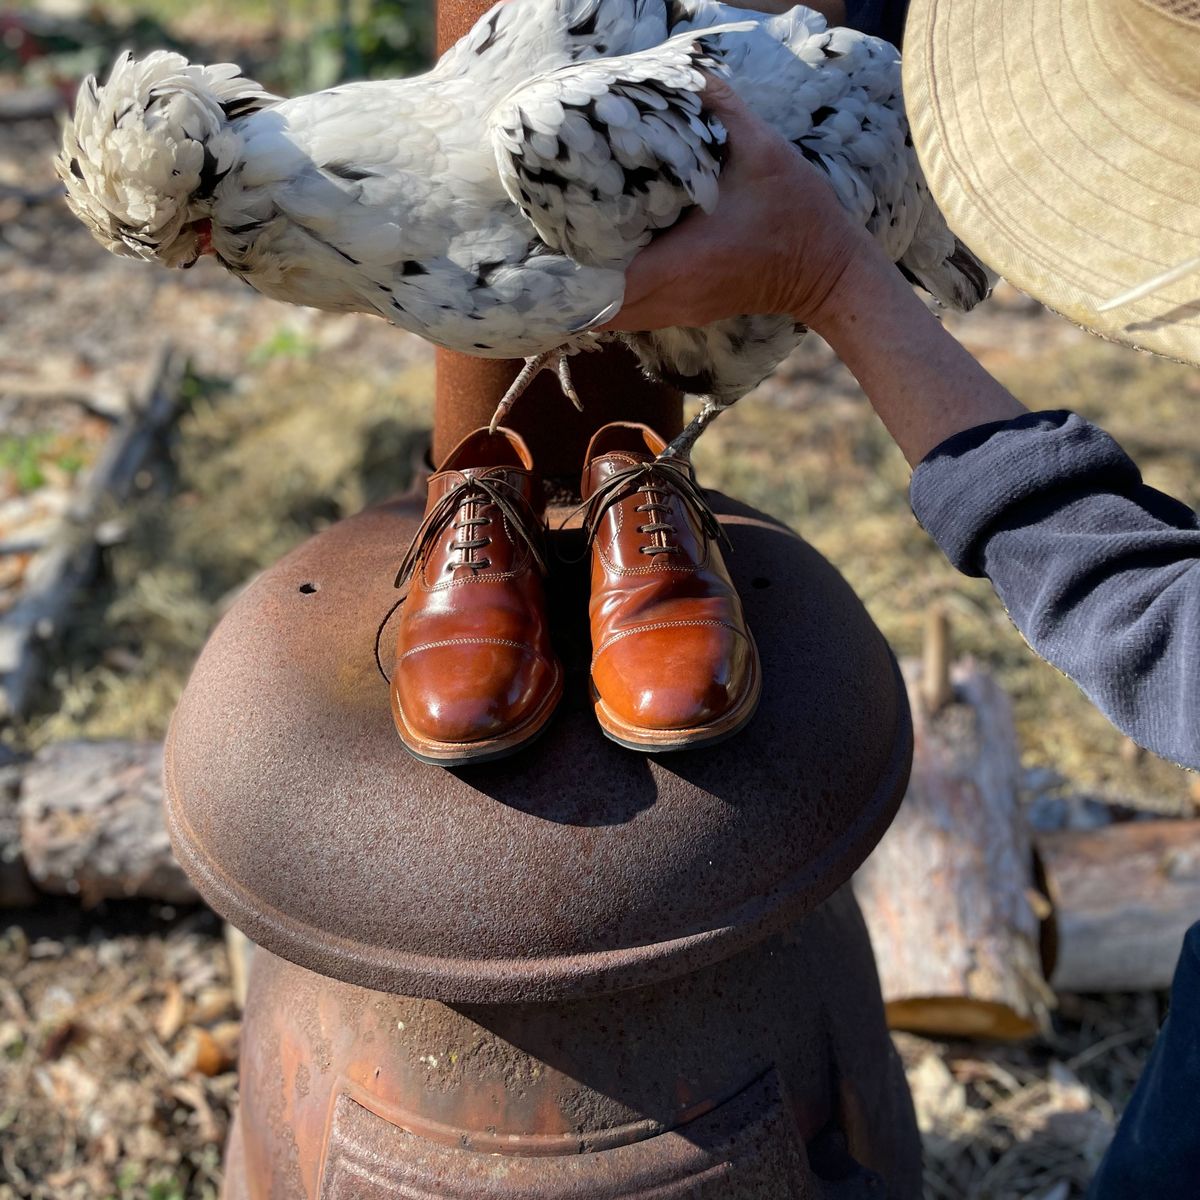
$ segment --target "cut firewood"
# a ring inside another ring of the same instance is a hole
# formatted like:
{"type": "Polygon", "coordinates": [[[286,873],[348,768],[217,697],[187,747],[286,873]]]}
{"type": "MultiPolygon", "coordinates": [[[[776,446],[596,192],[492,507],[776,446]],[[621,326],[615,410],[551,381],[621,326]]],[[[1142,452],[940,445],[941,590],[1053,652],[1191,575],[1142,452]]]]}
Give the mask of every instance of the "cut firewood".
{"type": "Polygon", "coordinates": [[[19,806],[21,845],[26,866],[36,886],[45,891],[78,895],[87,905],[105,899],[139,896],[175,903],[197,902],[198,895],[172,855],[162,813],[162,744],[108,741],[54,743],[42,750],[25,769],[19,806]]]}
{"type": "Polygon", "coordinates": [[[1153,820],[1121,823],[1090,831],[1063,831],[1038,835],[1036,841],[1055,915],[1057,954],[1050,981],[1058,991],[1087,992],[1163,989],[1170,985],[1185,931],[1200,915],[1200,820],[1153,820]]]}
{"type": "Polygon", "coordinates": [[[36,902],[37,896],[21,856],[19,820],[17,810],[22,759],[0,743],[0,909],[30,906],[36,902]]]}
{"type": "MultiPolygon", "coordinates": [[[[914,719],[914,761],[909,789],[890,830],[856,876],[854,886],[874,944],[889,1024],[894,1028],[935,1035],[1018,1039],[1041,1029],[1053,999],[1042,973],[1039,919],[1031,902],[1034,888],[1032,851],[1018,803],[1019,760],[1010,704],[1000,687],[975,663],[964,660],[949,672],[950,691],[936,681],[926,684],[922,663],[905,663],[904,672],[914,719]]],[[[944,656],[945,622],[935,619],[929,627],[936,644],[924,661],[936,665],[944,656]]]]}
{"type": "Polygon", "coordinates": [[[943,606],[939,604],[931,608],[927,614],[921,671],[921,695],[927,711],[931,714],[938,714],[953,698],[953,687],[950,676],[952,652],[949,618],[943,606]]]}

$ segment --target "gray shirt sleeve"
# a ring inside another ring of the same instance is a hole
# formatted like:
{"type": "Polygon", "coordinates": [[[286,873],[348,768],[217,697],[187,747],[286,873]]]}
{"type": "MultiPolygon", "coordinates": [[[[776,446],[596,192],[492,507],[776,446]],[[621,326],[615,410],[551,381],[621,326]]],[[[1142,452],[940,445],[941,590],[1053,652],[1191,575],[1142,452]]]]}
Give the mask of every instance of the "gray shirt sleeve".
{"type": "Polygon", "coordinates": [[[914,471],[910,493],[914,514],[960,571],[989,577],[1010,616],[1034,650],[1073,679],[1118,728],[1155,753],[1189,767],[1200,768],[1200,524],[1193,509],[1145,485],[1136,466],[1110,436],[1073,413],[1049,411],[965,431],[936,447],[914,471]]]}

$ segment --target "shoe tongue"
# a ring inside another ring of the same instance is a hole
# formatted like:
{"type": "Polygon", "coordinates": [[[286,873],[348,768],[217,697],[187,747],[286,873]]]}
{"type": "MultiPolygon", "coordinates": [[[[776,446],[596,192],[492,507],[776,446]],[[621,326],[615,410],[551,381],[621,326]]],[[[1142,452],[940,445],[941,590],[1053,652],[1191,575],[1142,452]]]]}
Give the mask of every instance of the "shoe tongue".
{"type": "Polygon", "coordinates": [[[524,440],[510,430],[501,428],[493,433],[484,427],[469,434],[456,445],[428,482],[428,507],[432,507],[440,498],[467,479],[481,476],[501,480],[531,502],[537,498],[532,459],[524,440]]]}
{"type": "Polygon", "coordinates": [[[533,470],[532,457],[524,440],[512,431],[501,428],[492,433],[485,427],[471,432],[457,444],[438,469],[438,474],[445,471],[484,473],[496,467],[512,467],[528,472],[533,470]]]}
{"type": "Polygon", "coordinates": [[[465,480],[480,477],[501,481],[530,502],[535,500],[534,482],[530,472],[523,467],[503,466],[465,466],[461,467],[447,467],[430,478],[428,488],[428,503],[430,507],[444,495],[458,486],[465,480]]]}
{"type": "Polygon", "coordinates": [[[585,464],[580,493],[586,498],[604,479],[636,462],[651,461],[667,444],[645,424],[627,422],[615,422],[603,427],[594,434],[585,455],[585,464]]]}

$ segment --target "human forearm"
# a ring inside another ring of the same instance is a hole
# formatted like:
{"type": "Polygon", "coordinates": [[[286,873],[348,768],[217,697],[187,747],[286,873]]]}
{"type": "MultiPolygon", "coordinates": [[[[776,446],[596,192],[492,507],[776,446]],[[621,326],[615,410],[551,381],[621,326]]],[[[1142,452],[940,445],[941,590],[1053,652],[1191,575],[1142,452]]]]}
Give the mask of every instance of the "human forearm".
{"type": "Polygon", "coordinates": [[[1012,418],[1026,411],[942,326],[895,268],[865,238],[862,248],[852,257],[816,313],[796,313],[798,320],[807,317],[811,327],[825,339],[854,374],[884,424],[911,464],[916,465],[930,450],[950,436],[979,424],[1012,418]]]}
{"type": "Polygon", "coordinates": [[[1200,769],[1200,600],[1200,524],[1190,507],[1144,485],[1135,464],[1110,437],[1075,414],[1044,412],[971,428],[939,446],[914,471],[910,499],[916,516],[957,569],[990,579],[1015,625],[1035,651],[1072,678],[1117,727],[1154,752],[1200,769]]]}
{"type": "Polygon", "coordinates": [[[693,213],[673,233],[650,244],[627,269],[625,306],[608,328],[635,330],[702,325],[743,313],[787,313],[824,336],[848,364],[912,464],[945,437],[976,424],[1017,415],[1025,410],[941,327],[867,231],[848,219],[829,183],[795,149],[750,112],[723,81],[711,80],[704,99],[729,130],[730,156],[714,213],[693,213]]]}

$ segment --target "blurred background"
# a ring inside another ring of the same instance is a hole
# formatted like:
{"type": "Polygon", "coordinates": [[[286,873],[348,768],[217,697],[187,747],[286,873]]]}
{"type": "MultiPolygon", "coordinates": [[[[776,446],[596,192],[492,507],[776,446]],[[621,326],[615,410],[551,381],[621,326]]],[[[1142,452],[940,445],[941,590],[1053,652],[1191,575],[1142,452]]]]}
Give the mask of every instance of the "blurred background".
{"type": "MultiPolygon", "coordinates": [[[[325,87],[340,78],[404,74],[429,63],[433,13],[427,0],[82,3],[57,1],[0,10],[0,844],[0,1200],[181,1200],[218,1194],[221,1150],[236,1089],[241,950],[171,865],[157,814],[159,746],[172,709],[205,636],[247,579],[314,531],[404,487],[426,445],[432,394],[431,348],[370,318],[312,313],[259,298],[206,259],[193,272],[171,273],[107,255],[65,209],[51,166],[60,120],[81,76],[104,71],[120,48],[175,47],[199,61],[231,60],[284,95],[325,87]]],[[[956,576],[915,523],[906,503],[907,468],[848,374],[816,338],[699,443],[701,482],[729,491],[791,523],[846,575],[900,655],[917,655],[931,609],[945,613],[956,652],[971,655],[1013,701],[1020,757],[1019,801],[1034,832],[1081,831],[1196,814],[1197,780],[1124,742],[1065,679],[1031,655],[986,584],[956,576]]],[[[1014,1046],[896,1035],[912,1081],[926,1143],[930,1197],[1081,1197],[1162,1017],[1161,979],[1138,991],[1059,996],[1040,1033],[1014,1046]]],[[[1031,408],[1073,407],[1114,433],[1157,487],[1188,500],[1200,475],[1200,371],[1136,355],[1090,338],[1003,285],[989,305],[946,323],[1031,408]]]]}

